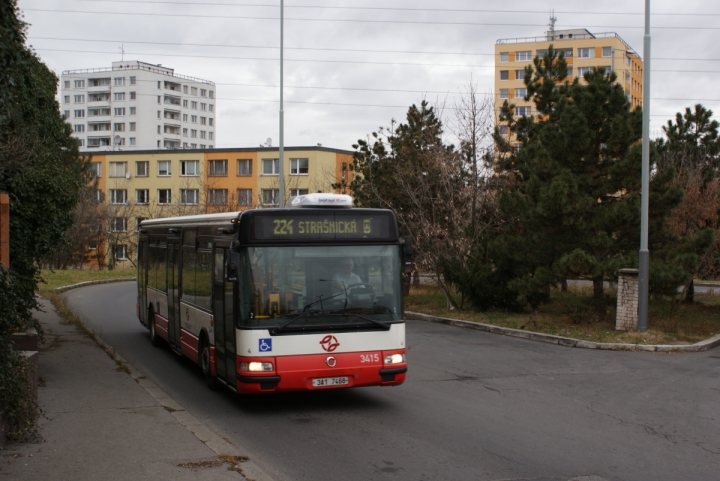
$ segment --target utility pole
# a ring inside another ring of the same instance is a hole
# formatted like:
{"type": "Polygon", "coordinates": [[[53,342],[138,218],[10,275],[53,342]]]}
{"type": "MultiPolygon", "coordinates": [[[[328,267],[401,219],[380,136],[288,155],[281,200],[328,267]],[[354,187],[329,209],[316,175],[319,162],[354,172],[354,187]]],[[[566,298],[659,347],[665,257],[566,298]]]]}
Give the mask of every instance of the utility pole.
{"type": "Polygon", "coordinates": [[[642,167],[641,190],[641,238],[639,256],[638,301],[638,332],[646,332],[648,328],[647,316],[648,312],[649,261],[648,238],[649,198],[649,158],[650,114],[650,81],[651,59],[650,16],[650,0],[645,0],[645,27],[643,57],[644,55],[642,122],[642,167]]]}
{"type": "Polygon", "coordinates": [[[279,167],[279,179],[278,204],[281,208],[285,207],[284,196],[284,121],[283,98],[283,86],[284,74],[283,70],[284,36],[284,0],[280,0],[280,97],[279,126],[279,157],[278,161],[279,167]]]}

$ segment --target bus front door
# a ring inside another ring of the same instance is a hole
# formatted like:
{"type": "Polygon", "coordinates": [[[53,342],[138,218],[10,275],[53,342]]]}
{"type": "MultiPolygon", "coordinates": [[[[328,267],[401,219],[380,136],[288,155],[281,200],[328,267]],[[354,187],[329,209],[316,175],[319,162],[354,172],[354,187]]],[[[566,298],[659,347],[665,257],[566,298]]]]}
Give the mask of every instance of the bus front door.
{"type": "Polygon", "coordinates": [[[229,254],[229,250],[217,248],[215,252],[214,260],[213,305],[215,352],[217,375],[231,386],[235,387],[236,379],[236,356],[234,310],[237,288],[235,283],[226,281],[224,270],[226,265],[225,258],[229,254]]]}
{"type": "Polygon", "coordinates": [[[179,339],[180,323],[179,316],[180,312],[179,307],[179,291],[178,293],[180,268],[179,263],[179,250],[175,244],[168,244],[168,280],[167,284],[168,292],[168,339],[171,345],[179,347],[180,344],[179,339]]]}

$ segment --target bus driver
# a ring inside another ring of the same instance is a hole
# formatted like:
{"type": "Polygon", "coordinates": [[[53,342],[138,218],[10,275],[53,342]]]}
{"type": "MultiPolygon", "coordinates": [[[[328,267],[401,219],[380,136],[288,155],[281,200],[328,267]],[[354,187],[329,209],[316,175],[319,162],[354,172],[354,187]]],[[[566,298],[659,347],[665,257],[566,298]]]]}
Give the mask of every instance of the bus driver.
{"type": "Polygon", "coordinates": [[[351,286],[363,283],[357,274],[353,273],[354,261],[350,258],[346,258],[342,260],[341,266],[341,270],[334,274],[332,278],[333,284],[333,292],[341,292],[351,286]]]}

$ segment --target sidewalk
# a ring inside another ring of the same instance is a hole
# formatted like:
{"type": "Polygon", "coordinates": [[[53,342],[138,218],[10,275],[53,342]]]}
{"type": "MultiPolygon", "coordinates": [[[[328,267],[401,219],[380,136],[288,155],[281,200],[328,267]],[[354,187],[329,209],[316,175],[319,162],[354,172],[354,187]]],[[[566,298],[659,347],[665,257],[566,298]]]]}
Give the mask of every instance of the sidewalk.
{"type": "Polygon", "coordinates": [[[39,368],[40,377],[39,399],[44,415],[39,421],[39,432],[44,441],[38,444],[23,444],[9,443],[0,450],[0,479],[25,480],[155,480],[246,480],[239,472],[228,468],[235,466],[221,461],[218,455],[178,420],[177,414],[185,413],[186,418],[192,416],[184,411],[174,413],[164,407],[143,387],[118,366],[95,342],[74,326],[62,324],[61,319],[48,301],[40,299],[46,312],[35,313],[45,330],[45,342],[40,349],[39,368]]]}

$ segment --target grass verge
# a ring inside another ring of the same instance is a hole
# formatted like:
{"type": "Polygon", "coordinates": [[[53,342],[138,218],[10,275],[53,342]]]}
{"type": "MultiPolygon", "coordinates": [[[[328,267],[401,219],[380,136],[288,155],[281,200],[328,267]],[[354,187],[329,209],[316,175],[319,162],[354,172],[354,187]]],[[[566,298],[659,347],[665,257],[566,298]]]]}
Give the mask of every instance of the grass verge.
{"type": "Polygon", "coordinates": [[[39,290],[45,297],[47,292],[56,288],[88,281],[136,277],[136,272],[134,269],[112,270],[87,270],[67,269],[65,270],[45,270],[41,271],[42,278],[46,282],[39,284],[39,290]]]}
{"type": "Polygon", "coordinates": [[[607,314],[603,320],[594,314],[591,301],[592,295],[591,288],[570,288],[568,292],[553,290],[551,303],[539,307],[536,311],[515,313],[498,310],[479,312],[466,307],[462,310],[451,310],[447,308],[445,298],[440,289],[435,284],[424,284],[412,288],[406,304],[406,310],[435,316],[473,321],[500,326],[598,342],[641,344],[690,344],[701,341],[720,333],[720,295],[695,293],[695,303],[672,307],[670,299],[651,299],[649,303],[648,331],[644,333],[615,331],[615,314],[616,297],[614,291],[606,290],[607,314]]]}

